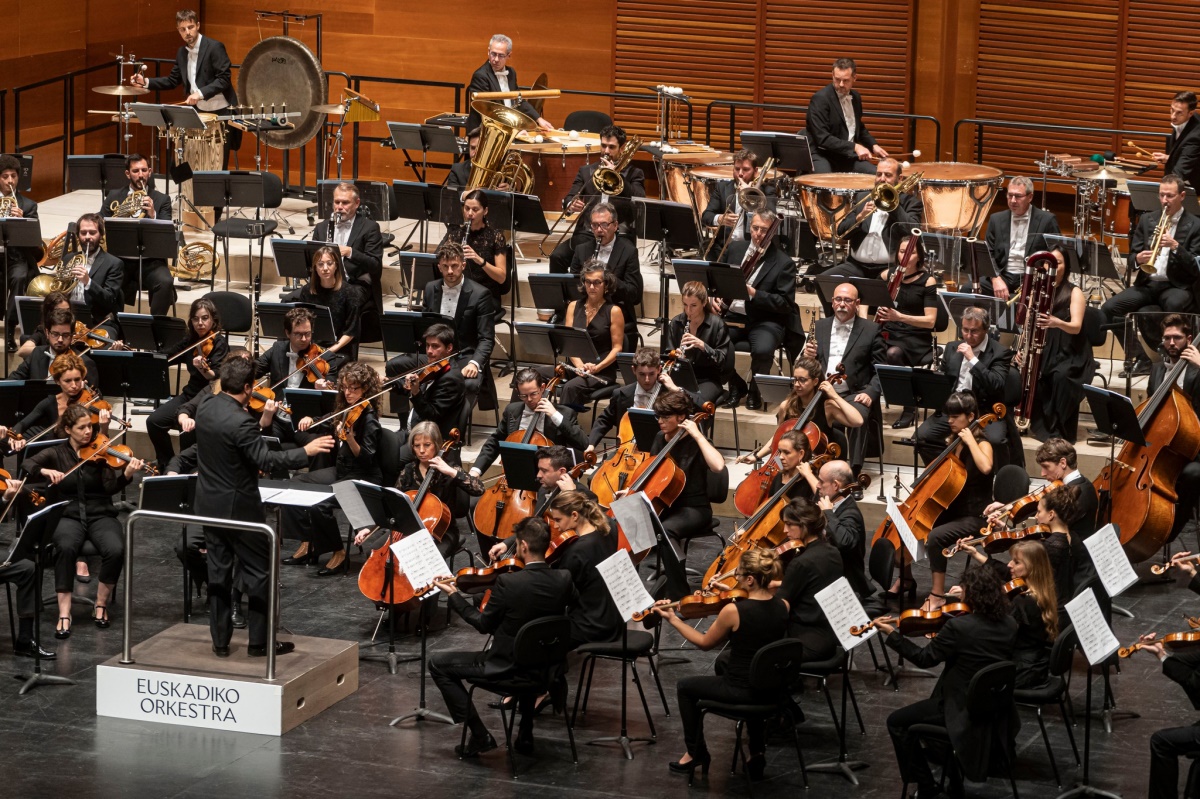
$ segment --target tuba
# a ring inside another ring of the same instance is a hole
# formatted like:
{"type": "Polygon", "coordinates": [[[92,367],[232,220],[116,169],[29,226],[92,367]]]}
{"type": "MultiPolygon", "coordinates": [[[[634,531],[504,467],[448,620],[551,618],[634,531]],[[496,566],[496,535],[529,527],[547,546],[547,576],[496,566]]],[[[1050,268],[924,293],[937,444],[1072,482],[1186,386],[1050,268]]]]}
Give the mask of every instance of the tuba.
{"type": "Polygon", "coordinates": [[[611,197],[622,194],[624,187],[624,179],[622,173],[627,167],[641,146],[641,137],[633,136],[628,139],[619,152],[615,164],[611,166],[600,165],[592,174],[592,183],[598,192],[611,197]]]}
{"type": "Polygon", "coordinates": [[[1040,328],[1037,323],[1039,315],[1051,313],[1055,289],[1054,284],[1057,272],[1057,261],[1051,252],[1041,251],[1028,256],[1020,290],[1016,321],[1020,328],[1016,351],[1020,361],[1021,399],[1015,410],[1014,419],[1019,430],[1024,433],[1029,427],[1035,401],[1035,397],[1047,332],[1046,328],[1040,328]]]}
{"type": "Polygon", "coordinates": [[[533,175],[518,153],[509,149],[519,131],[537,128],[537,123],[526,115],[499,102],[475,100],[470,107],[481,115],[479,143],[465,191],[480,189],[494,189],[507,182],[511,187],[511,191],[518,193],[528,193],[533,187],[533,175]]]}

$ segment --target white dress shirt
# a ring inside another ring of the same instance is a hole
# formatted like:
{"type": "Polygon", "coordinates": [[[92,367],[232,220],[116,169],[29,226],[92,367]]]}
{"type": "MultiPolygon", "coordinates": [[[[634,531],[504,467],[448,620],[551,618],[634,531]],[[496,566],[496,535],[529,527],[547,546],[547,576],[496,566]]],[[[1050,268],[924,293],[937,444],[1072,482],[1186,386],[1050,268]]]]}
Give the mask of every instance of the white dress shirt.
{"type": "Polygon", "coordinates": [[[461,281],[458,285],[452,288],[444,284],[442,288],[442,298],[439,312],[443,315],[454,319],[463,288],[461,281]]]}
{"type": "Polygon", "coordinates": [[[289,348],[287,353],[290,376],[287,381],[287,388],[298,388],[305,375],[301,372],[297,372],[298,353],[294,352],[289,348]]]}
{"type": "Polygon", "coordinates": [[[599,245],[594,256],[595,260],[603,265],[607,266],[611,257],[613,249],[615,245],[616,236],[606,245],[599,245]]]}
{"type": "MultiPolygon", "coordinates": [[[[532,422],[535,411],[531,411],[527,405],[523,408],[519,423],[519,429],[522,431],[528,430],[532,422]]],[[[561,426],[563,419],[563,414],[556,409],[553,414],[549,416],[551,422],[556,426],[561,426]]],[[[540,434],[544,434],[545,423],[547,415],[540,416],[536,425],[535,431],[540,434]]]]}
{"type": "Polygon", "coordinates": [[[354,221],[353,215],[349,218],[338,221],[334,229],[334,243],[339,246],[348,246],[348,241],[351,234],[354,221]]]}
{"type": "Polygon", "coordinates": [[[959,373],[958,381],[955,391],[968,391],[972,390],[973,384],[973,378],[969,371],[979,362],[979,353],[985,351],[988,345],[988,338],[985,336],[979,346],[972,349],[974,354],[971,360],[963,359],[959,373]]]}
{"type": "Polygon", "coordinates": [[[633,402],[633,407],[641,409],[647,409],[651,407],[659,392],[662,384],[656,383],[652,391],[645,391],[640,384],[636,384],[633,402]]]}
{"type": "MultiPolygon", "coordinates": [[[[743,219],[742,223],[736,225],[731,230],[729,236],[729,241],[740,241],[745,239],[745,220],[743,219]]],[[[733,184],[734,189],[733,198],[732,212],[741,215],[742,209],[738,197],[738,189],[736,181],[733,184]]]]}
{"type": "Polygon", "coordinates": [[[848,91],[845,95],[839,95],[840,103],[848,133],[848,140],[854,143],[856,134],[856,124],[851,95],[848,91]]]}
{"type": "Polygon", "coordinates": [[[888,214],[885,210],[875,210],[864,226],[867,232],[864,239],[854,254],[854,258],[861,263],[876,264],[884,265],[890,262],[890,255],[883,239],[883,234],[888,214]]]}
{"type": "Polygon", "coordinates": [[[1023,274],[1026,263],[1025,253],[1032,210],[1021,217],[1013,215],[1011,219],[1009,252],[1006,267],[1006,271],[1011,274],[1023,274]]]}
{"type": "MultiPolygon", "coordinates": [[[[1167,280],[1167,268],[1171,252],[1170,247],[1163,247],[1154,263],[1155,274],[1149,277],[1151,281],[1163,281],[1167,280]]],[[[1182,207],[1171,219],[1167,232],[1168,237],[1174,238],[1179,220],[1183,212],[1182,207]]],[[[1147,242],[1147,247],[1149,246],[1151,242],[1147,242]]]]}
{"type": "MultiPolygon", "coordinates": [[[[76,282],[70,297],[70,301],[74,304],[86,304],[85,288],[82,282],[76,282]]],[[[91,267],[94,265],[95,255],[94,249],[87,254],[85,261],[90,277],[91,271],[91,267]]]]}
{"type": "Polygon", "coordinates": [[[842,363],[848,344],[849,339],[853,326],[853,320],[844,323],[834,317],[830,338],[830,343],[828,371],[833,372],[837,371],[837,367],[842,363]]]}
{"type": "MultiPolygon", "coordinates": [[[[203,39],[202,35],[197,35],[195,46],[190,48],[184,46],[188,54],[187,79],[187,85],[190,93],[201,93],[201,89],[197,83],[197,77],[199,50],[203,39]]],[[[198,110],[211,112],[226,108],[229,102],[219,93],[210,98],[200,100],[195,106],[198,110]]]]}
{"type": "MultiPolygon", "coordinates": [[[[506,92],[510,91],[508,77],[509,73],[507,69],[499,72],[493,72],[496,78],[500,87],[500,92],[506,92]]],[[[514,107],[514,100],[510,99],[506,99],[502,101],[504,105],[511,108],[514,107]]]]}

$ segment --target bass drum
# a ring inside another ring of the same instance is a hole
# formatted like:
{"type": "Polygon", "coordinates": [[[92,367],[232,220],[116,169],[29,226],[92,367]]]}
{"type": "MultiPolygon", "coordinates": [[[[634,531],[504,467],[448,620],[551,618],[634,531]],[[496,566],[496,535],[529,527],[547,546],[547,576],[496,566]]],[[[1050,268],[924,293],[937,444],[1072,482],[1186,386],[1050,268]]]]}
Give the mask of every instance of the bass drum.
{"type": "Polygon", "coordinates": [[[312,110],[313,106],[325,104],[327,95],[327,79],[317,58],[305,44],[294,38],[278,36],[264,39],[250,49],[243,61],[239,73],[238,89],[239,101],[252,109],[285,107],[289,113],[302,112],[302,116],[290,118],[295,127],[287,130],[265,132],[258,135],[267,145],[281,149],[290,149],[302,146],[316,136],[324,123],[325,115],[312,110]]]}

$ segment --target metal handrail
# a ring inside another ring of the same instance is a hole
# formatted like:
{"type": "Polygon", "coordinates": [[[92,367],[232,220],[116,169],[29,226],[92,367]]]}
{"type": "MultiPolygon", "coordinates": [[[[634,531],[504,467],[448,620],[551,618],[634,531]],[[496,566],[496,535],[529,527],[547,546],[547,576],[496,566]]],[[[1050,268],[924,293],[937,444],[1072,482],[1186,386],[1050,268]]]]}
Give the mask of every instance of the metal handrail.
{"type": "Polygon", "coordinates": [[[1124,136],[1136,136],[1165,137],[1162,131],[1151,132],[1131,129],[1093,127],[1061,125],[1042,123],[1031,123],[979,118],[964,118],[956,121],[953,130],[953,144],[952,153],[954,162],[959,160],[959,131],[963,125],[974,125],[976,129],[976,163],[983,164],[984,136],[985,128],[996,128],[1046,132],[1075,133],[1093,133],[1124,136]]]}
{"type": "Polygon", "coordinates": [[[280,534],[268,524],[147,510],[136,510],[128,516],[124,526],[125,545],[124,566],[125,585],[124,590],[125,611],[123,624],[122,665],[135,664],[132,654],[133,580],[133,533],[135,525],[142,519],[179,523],[185,525],[197,524],[265,534],[269,543],[269,589],[267,605],[266,681],[275,681],[275,664],[276,612],[278,605],[278,573],[280,557],[280,534]]]}

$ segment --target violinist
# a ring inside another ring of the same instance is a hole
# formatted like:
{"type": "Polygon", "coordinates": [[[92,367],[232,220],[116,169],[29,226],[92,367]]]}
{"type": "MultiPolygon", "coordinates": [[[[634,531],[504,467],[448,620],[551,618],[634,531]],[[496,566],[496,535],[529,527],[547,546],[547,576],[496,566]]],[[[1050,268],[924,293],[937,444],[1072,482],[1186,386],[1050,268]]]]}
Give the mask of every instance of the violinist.
{"type": "MultiPolygon", "coordinates": [[[[914,725],[930,724],[946,728],[961,770],[951,770],[956,779],[985,780],[989,757],[983,743],[992,737],[1007,749],[1012,763],[1010,743],[1019,723],[1014,707],[999,716],[971,721],[967,702],[968,689],[975,674],[986,666],[1011,659],[1019,628],[1018,622],[1009,614],[1009,604],[999,578],[992,569],[974,568],[965,570],[962,580],[962,599],[972,611],[949,619],[927,646],[920,646],[912,639],[899,635],[892,617],[877,618],[875,625],[886,638],[886,643],[918,668],[929,668],[941,663],[945,665],[930,697],[889,714],[887,723],[903,782],[917,785],[919,797],[939,795],[926,755],[918,736],[909,732],[914,725]],[[986,734],[990,726],[993,736],[986,734]]],[[[961,783],[950,785],[950,795],[962,796],[962,787],[961,783]]]]}
{"type": "MultiPolygon", "coordinates": [[[[434,374],[423,377],[415,373],[408,376],[400,384],[401,389],[406,389],[411,409],[401,420],[402,426],[412,430],[420,421],[429,421],[437,426],[443,438],[448,437],[451,430],[460,426],[464,417],[466,398],[465,382],[460,370],[450,361],[438,368],[434,374]]],[[[425,364],[435,363],[453,355],[455,348],[455,330],[448,325],[437,322],[424,332],[425,364]]],[[[454,462],[459,462],[460,457],[456,452],[452,454],[454,462]]]]}
{"type": "Polygon", "coordinates": [[[816,599],[816,594],[843,576],[843,562],[840,554],[828,537],[828,514],[820,507],[807,499],[792,499],[783,510],[781,516],[787,540],[800,542],[802,546],[784,570],[781,582],[776,585],[776,596],[785,600],[790,608],[788,630],[788,635],[803,642],[806,661],[824,661],[834,656],[837,648],[837,638],[816,599]]]}
{"type": "Polygon", "coordinates": [[[572,476],[571,469],[576,465],[574,455],[570,449],[560,444],[549,447],[540,448],[537,453],[537,475],[539,486],[534,507],[540,507],[550,498],[550,494],[556,490],[561,493],[566,492],[575,492],[594,502],[597,496],[586,487],[576,482],[572,476]]]}
{"type": "MultiPolygon", "coordinates": [[[[45,336],[48,342],[47,346],[34,348],[26,360],[16,366],[8,378],[15,380],[45,380],[50,378],[50,368],[53,361],[62,355],[71,352],[74,341],[75,318],[71,310],[56,308],[48,312],[44,318],[47,324],[45,336]]],[[[97,375],[96,365],[90,356],[84,354],[79,356],[88,374],[97,375]]]]}
{"type": "MultiPolygon", "coordinates": [[[[378,484],[383,481],[379,455],[383,429],[378,418],[377,399],[363,399],[380,392],[380,377],[374,369],[365,363],[353,362],[341,369],[338,379],[338,395],[335,408],[336,425],[334,466],[298,474],[292,482],[327,485],[346,480],[358,480],[378,484]]],[[[346,555],[333,513],[332,503],[324,502],[307,508],[284,507],[282,520],[286,529],[300,531],[301,544],[292,557],[283,559],[285,565],[314,564],[323,552],[334,553],[326,565],[317,572],[318,577],[337,574],[346,564],[346,555]]],[[[313,418],[305,416],[297,424],[299,432],[307,432],[313,428],[313,418]]]]}
{"type": "Polygon", "coordinates": [[[635,382],[618,388],[610,397],[607,405],[597,418],[588,437],[587,452],[593,452],[613,427],[617,427],[630,408],[650,409],[655,399],[663,389],[674,392],[678,387],[667,373],[661,369],[661,360],[658,352],[651,347],[642,347],[635,352],[632,364],[635,382]]]}
{"type": "MultiPolygon", "coordinates": [[[[312,326],[316,317],[310,309],[302,307],[288,309],[284,317],[284,330],[286,338],[277,340],[256,362],[256,373],[269,382],[265,387],[275,386],[276,397],[281,397],[287,388],[297,388],[308,385],[305,371],[297,369],[298,359],[312,349],[312,326]]],[[[275,409],[263,412],[263,420],[269,420],[270,434],[283,442],[304,446],[316,437],[315,434],[295,432],[294,422],[282,419],[275,409]]],[[[328,375],[311,384],[312,388],[319,390],[332,390],[336,383],[339,363],[331,362],[328,375]]]]}
{"type": "MultiPolygon", "coordinates": [[[[824,376],[821,362],[811,357],[802,355],[795,360],[793,372],[793,387],[791,393],[776,409],[777,422],[781,424],[787,421],[800,418],[819,392],[824,394],[826,399],[815,406],[810,421],[831,440],[839,444],[843,453],[847,452],[845,434],[833,429],[829,418],[854,420],[860,418],[857,411],[834,387],[824,376]]],[[[772,455],[771,444],[768,440],[757,452],[738,456],[738,463],[752,463],[772,455]]]]}
{"type": "Polygon", "coordinates": [[[866,540],[865,523],[856,499],[846,490],[855,483],[853,472],[847,461],[833,460],[823,465],[819,470],[817,503],[826,515],[828,537],[840,553],[844,574],[855,592],[862,599],[873,593],[864,572],[866,556],[866,540]]]}
{"type": "MultiPolygon", "coordinates": [[[[1163,358],[1151,367],[1147,391],[1151,396],[1160,387],[1167,374],[1181,358],[1188,362],[1177,382],[1178,387],[1190,398],[1193,409],[1200,413],[1200,353],[1193,341],[1192,316],[1180,314],[1168,314],[1161,321],[1163,358]]],[[[1174,524],[1168,541],[1173,541],[1192,517],[1195,504],[1194,498],[1200,495],[1200,457],[1184,465],[1176,479],[1175,490],[1178,497],[1190,500],[1187,504],[1181,503],[1174,515],[1174,524]]]]}
{"type": "MultiPolygon", "coordinates": [[[[84,257],[83,263],[75,266],[70,276],[76,281],[70,296],[71,303],[89,308],[92,320],[97,323],[124,310],[123,279],[125,265],[122,260],[104,250],[105,230],[103,217],[96,213],[87,213],[78,218],[77,225],[77,250],[62,253],[63,263],[69,263],[78,255],[84,257]]],[[[117,325],[113,322],[108,324],[108,330],[114,335],[117,331],[117,325]]]]}
{"type": "Polygon", "coordinates": [[[735,366],[735,350],[723,317],[709,311],[708,294],[704,284],[694,281],[684,284],[680,292],[683,311],[668,323],[663,340],[664,351],[679,351],[691,363],[699,388],[699,404],[716,401],[732,377],[735,366]]]}
{"type": "MultiPolygon", "coordinates": [[[[1061,612],[1065,609],[1065,603],[1085,587],[1074,583],[1076,569],[1075,558],[1076,547],[1070,532],[1070,525],[1080,517],[1079,489],[1073,486],[1064,486],[1048,491],[1040,500],[1035,518],[1038,525],[1048,525],[1052,534],[1041,542],[1048,556],[1061,612]]],[[[1111,601],[1097,577],[1092,586],[1106,618],[1111,614],[1111,601]]]]}
{"type": "MultiPolygon", "coordinates": [[[[487,289],[492,295],[497,308],[501,308],[501,299],[508,281],[508,246],[503,233],[488,223],[488,197],[482,189],[475,189],[465,193],[462,200],[463,225],[449,225],[442,243],[455,242],[462,246],[468,278],[487,289]]],[[[479,144],[477,135],[474,143],[479,144]]]]}
{"type": "MultiPolygon", "coordinates": [[[[28,438],[56,424],[66,409],[77,404],[85,391],[87,370],[81,358],[73,352],[68,352],[55,358],[50,373],[52,378],[59,388],[59,393],[45,397],[33,409],[10,428],[0,427],[0,439],[11,438],[10,446],[13,451],[20,451],[26,445],[28,438]],[[10,430],[24,438],[14,440],[9,434],[10,430]]],[[[111,415],[107,407],[96,411],[100,429],[106,431],[111,415]]]]}
{"type": "MultiPolygon", "coordinates": [[[[768,587],[780,576],[780,564],[777,555],[770,549],[754,548],[743,555],[736,573],[737,588],[747,592],[747,597],[724,606],[706,632],[702,633],[674,613],[666,599],[657,603],[659,613],[690,643],[706,651],[728,643],[729,658],[718,660],[718,676],[690,676],[678,679],[677,698],[687,751],[679,760],[669,763],[670,772],[692,774],[698,767],[706,775],[711,758],[704,739],[699,703],[703,700],[733,703],[748,703],[775,699],[756,695],[750,683],[752,661],[760,649],[785,637],[788,629],[789,607],[787,601],[768,587]]],[[[763,721],[749,721],[747,725],[750,756],[744,765],[751,780],[762,780],[765,768],[765,725],[763,721]]],[[[799,723],[800,718],[793,717],[792,724],[799,723]]]]}
{"type": "Polygon", "coordinates": [[[945,581],[947,560],[942,551],[961,538],[973,535],[986,523],[982,513],[992,497],[993,469],[993,452],[991,444],[982,435],[982,431],[970,429],[978,414],[975,396],[966,392],[956,392],[948,398],[941,411],[949,423],[950,434],[945,443],[959,442],[955,450],[965,469],[966,476],[965,483],[953,501],[938,517],[938,523],[930,532],[926,545],[932,579],[931,592],[922,607],[923,611],[935,610],[945,604],[945,581]]]}
{"type": "Polygon", "coordinates": [[[206,298],[199,298],[192,303],[189,313],[187,337],[171,354],[184,361],[190,378],[179,394],[157,408],[147,417],[147,433],[154,447],[157,464],[163,470],[174,455],[174,449],[168,431],[179,428],[179,407],[208,387],[228,354],[228,339],[221,329],[220,315],[214,303],[206,298]]]}
{"type": "Polygon", "coordinates": [[[650,455],[657,455],[672,441],[678,437],[683,437],[667,456],[687,477],[681,493],[672,504],[661,512],[660,519],[666,531],[676,542],[710,532],[713,515],[707,489],[709,473],[719,474],[726,468],[724,459],[690,417],[695,411],[692,399],[686,392],[679,390],[659,394],[652,405],[660,430],[653,442],[650,455]]]}
{"type": "MultiPolygon", "coordinates": [[[[170,471],[171,465],[177,463],[186,450],[193,450],[183,459],[191,464],[194,469],[195,419],[200,405],[220,394],[220,382],[215,380],[211,386],[201,391],[194,397],[180,406],[177,418],[180,428],[180,455],[175,456],[168,464],[167,471],[170,471]]],[[[259,426],[264,435],[270,435],[273,418],[277,408],[275,400],[269,400],[264,403],[264,410],[259,419],[259,426]]],[[[240,346],[231,346],[227,358],[240,358],[253,360],[248,350],[240,346]]]]}
{"type": "MultiPolygon", "coordinates": [[[[1062,438],[1070,442],[1077,439],[1079,413],[1083,397],[1081,386],[1090,383],[1095,371],[1092,346],[1082,332],[1086,304],[1085,294],[1069,280],[1064,254],[1056,248],[1053,252],[1056,263],[1050,315],[1039,315],[1036,325],[1046,330],[1045,346],[1042,352],[1041,371],[1037,378],[1036,402],[1031,420],[1032,433],[1037,439],[1062,438]]],[[[1021,354],[1017,353],[1013,363],[1016,368],[1021,367],[1021,354]]]]}
{"type": "MultiPolygon", "coordinates": [[[[885,362],[890,365],[920,367],[933,362],[935,345],[933,332],[937,319],[938,298],[936,288],[937,280],[926,267],[925,254],[916,236],[907,236],[900,242],[896,266],[882,276],[889,284],[896,277],[895,270],[900,270],[901,274],[893,308],[879,308],[875,319],[881,322],[886,345],[885,362]]],[[[913,426],[916,416],[916,407],[905,407],[900,417],[891,425],[895,430],[913,426]]]]}
{"type": "MultiPolygon", "coordinates": [[[[455,753],[461,758],[474,757],[495,749],[498,745],[478,715],[463,683],[464,678],[486,676],[500,678],[515,676],[513,660],[516,635],[524,624],[544,617],[562,614],[578,600],[570,572],[548,568],[543,555],[551,542],[547,524],[541,519],[528,518],[515,525],[516,557],[526,565],[520,570],[499,575],[485,609],[479,611],[450,581],[437,583],[448,594],[450,607],[475,629],[492,637],[492,647],[481,651],[440,651],[429,656],[429,674],[439,688],[454,723],[466,723],[470,735],[465,746],[455,746],[455,753]]],[[[532,751],[535,695],[523,692],[517,698],[521,719],[515,748],[523,754],[532,751]]]]}
{"type": "Polygon", "coordinates": [[[785,432],[780,439],[776,455],[780,463],[780,469],[773,477],[766,493],[768,497],[773,496],[798,474],[802,474],[805,478],[795,483],[788,495],[789,500],[800,498],[811,500],[816,496],[819,489],[819,481],[809,462],[812,456],[809,442],[805,434],[797,429],[785,432]]]}
{"type": "Polygon", "coordinates": [[[30,484],[47,484],[52,486],[50,501],[69,500],[53,537],[56,550],[55,573],[58,613],[55,637],[63,640],[71,634],[71,599],[74,587],[76,558],[85,540],[91,540],[100,554],[101,561],[95,606],[92,618],[98,628],[104,629],[110,626],[108,607],[122,570],[124,553],[124,536],[112,498],[131,482],[135,474],[143,468],[144,462],[134,456],[122,469],[115,469],[102,461],[90,460],[80,466],[80,453],[95,437],[90,411],[83,406],[73,405],[64,410],[58,421],[57,434],[65,439],[56,446],[43,448],[26,460],[23,468],[30,476],[30,484]]]}
{"type": "Polygon", "coordinates": [[[537,431],[553,444],[562,444],[580,451],[587,446],[587,440],[576,419],[576,412],[570,408],[553,404],[544,394],[546,382],[535,368],[523,368],[517,372],[515,379],[519,401],[510,403],[502,413],[500,423],[484,442],[470,471],[472,475],[479,476],[490,467],[499,455],[499,443],[515,432],[527,430],[537,416],[537,431]]]}
{"type": "Polygon", "coordinates": [[[22,331],[19,347],[16,352],[17,356],[22,359],[27,359],[36,348],[48,346],[49,342],[46,332],[49,328],[48,317],[49,312],[56,309],[61,309],[73,311],[68,295],[59,291],[53,291],[44,296],[40,309],[40,323],[32,332],[22,331]]]}
{"type": "MultiPolygon", "coordinates": [[[[358,360],[358,342],[361,330],[360,321],[361,305],[359,292],[347,283],[337,261],[336,252],[332,246],[324,246],[315,251],[307,285],[291,294],[285,301],[307,303],[329,308],[336,340],[319,342],[328,353],[339,353],[348,363],[358,360]]],[[[334,360],[327,355],[326,360],[334,360]]]]}
{"type": "MultiPolygon", "coordinates": [[[[616,281],[614,276],[596,261],[591,261],[580,271],[580,289],[584,296],[583,301],[573,300],[568,305],[564,316],[572,327],[586,332],[600,358],[592,364],[575,357],[570,358],[571,363],[577,370],[614,384],[617,376],[616,356],[623,350],[625,338],[625,318],[621,308],[612,302],[616,281]]],[[[575,376],[562,385],[560,399],[562,403],[578,410],[585,409],[591,393],[602,384],[588,377],[575,376]]]]}
{"type": "MultiPolygon", "coordinates": [[[[570,573],[579,597],[568,612],[571,623],[571,639],[574,647],[587,643],[611,642],[619,638],[624,624],[596,566],[617,551],[617,537],[603,508],[581,491],[562,491],[551,501],[548,514],[561,535],[573,534],[576,538],[556,561],[554,566],[570,573]]],[[[564,697],[566,686],[564,681],[562,688],[564,697]]]]}

